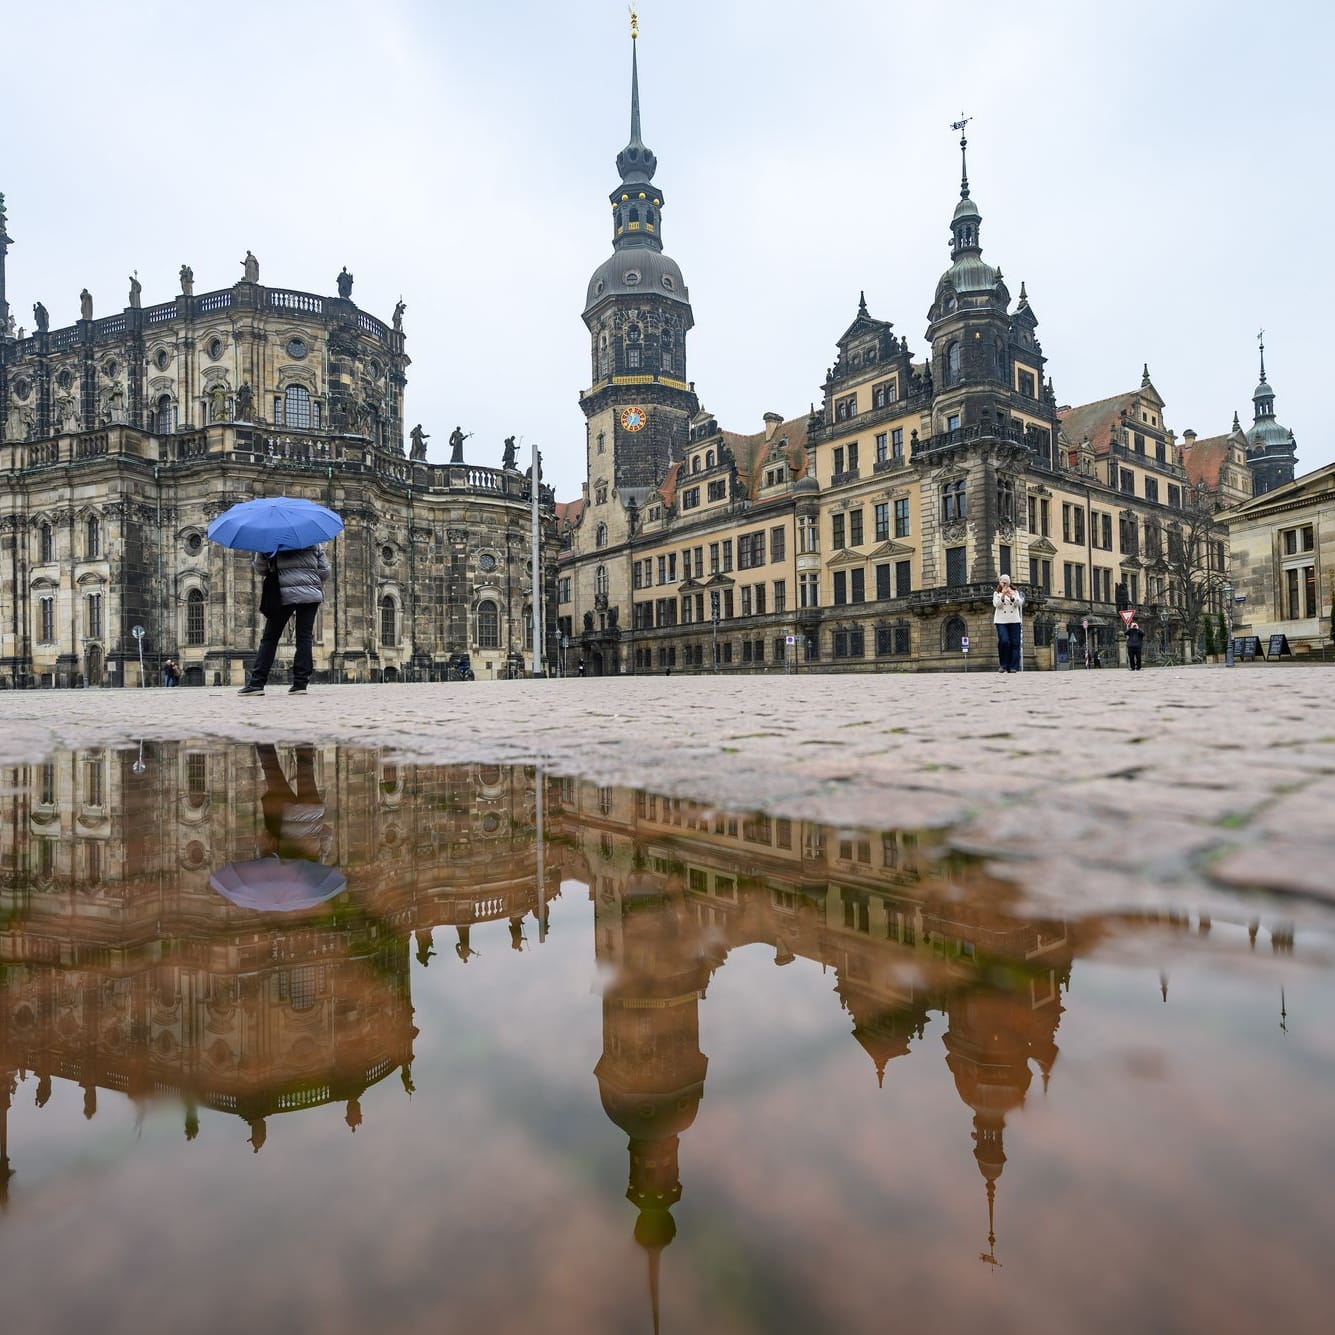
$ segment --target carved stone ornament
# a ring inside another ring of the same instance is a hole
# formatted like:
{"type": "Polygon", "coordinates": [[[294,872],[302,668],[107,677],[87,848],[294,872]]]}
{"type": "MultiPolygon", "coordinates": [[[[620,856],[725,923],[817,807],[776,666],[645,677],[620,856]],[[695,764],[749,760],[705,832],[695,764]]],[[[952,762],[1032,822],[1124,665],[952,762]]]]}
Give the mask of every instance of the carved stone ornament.
{"type": "Polygon", "coordinates": [[[962,520],[952,520],[942,525],[941,531],[943,539],[949,542],[962,541],[967,537],[967,522],[962,520]]]}

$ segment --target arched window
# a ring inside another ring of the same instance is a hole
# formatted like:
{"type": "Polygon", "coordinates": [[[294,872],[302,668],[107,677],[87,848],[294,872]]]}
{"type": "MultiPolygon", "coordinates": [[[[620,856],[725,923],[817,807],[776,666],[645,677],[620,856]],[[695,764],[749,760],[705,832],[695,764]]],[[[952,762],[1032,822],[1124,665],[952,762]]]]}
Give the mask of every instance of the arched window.
{"type": "Polygon", "coordinates": [[[169,434],[175,430],[175,409],[170,395],[164,394],[158,398],[154,415],[153,428],[157,434],[169,434]]]}
{"type": "Polygon", "coordinates": [[[205,602],[203,592],[194,588],[187,594],[186,605],[186,629],[185,640],[188,645],[203,645],[205,641],[205,602]]]}
{"type": "Polygon", "coordinates": [[[99,557],[101,548],[100,519],[96,515],[87,517],[86,526],[86,555],[89,559],[99,557]]]}
{"type": "Polygon", "coordinates": [[[50,524],[45,522],[40,525],[39,532],[39,562],[51,562],[54,558],[54,551],[53,530],[50,524]]]}
{"type": "Polygon", "coordinates": [[[596,568],[595,577],[595,594],[605,596],[608,594],[608,572],[605,566],[600,565],[596,568]]]}
{"type": "Polygon", "coordinates": [[[605,378],[610,372],[609,349],[607,334],[601,334],[598,350],[598,375],[605,378]]]}
{"type": "Polygon", "coordinates": [[[284,419],[286,426],[301,429],[310,429],[312,424],[311,399],[310,393],[304,386],[290,385],[285,390],[284,419]]]}
{"type": "Polygon", "coordinates": [[[382,646],[393,646],[397,644],[397,607],[394,599],[387,595],[382,598],[380,605],[380,641],[382,646]]]}
{"type": "Polygon", "coordinates": [[[477,644],[480,649],[499,649],[499,620],[497,604],[491,600],[484,600],[478,606],[476,616],[476,636],[477,644]]]}
{"type": "Polygon", "coordinates": [[[949,653],[957,653],[962,651],[962,640],[967,631],[966,625],[962,618],[954,616],[945,621],[942,631],[942,650],[949,653]]]}
{"type": "Polygon", "coordinates": [[[608,542],[608,531],[606,523],[599,523],[596,528],[595,535],[595,544],[597,548],[602,548],[606,546],[608,542]]]}
{"type": "Polygon", "coordinates": [[[959,384],[961,379],[961,351],[959,342],[953,342],[946,348],[945,359],[945,385],[950,386],[959,384]]]}
{"type": "Polygon", "coordinates": [[[702,464],[701,457],[697,455],[692,458],[691,471],[693,474],[701,472],[702,464]]]}
{"type": "Polygon", "coordinates": [[[715,457],[714,452],[711,450],[706,452],[705,461],[706,468],[713,468],[715,463],[715,457]]]}

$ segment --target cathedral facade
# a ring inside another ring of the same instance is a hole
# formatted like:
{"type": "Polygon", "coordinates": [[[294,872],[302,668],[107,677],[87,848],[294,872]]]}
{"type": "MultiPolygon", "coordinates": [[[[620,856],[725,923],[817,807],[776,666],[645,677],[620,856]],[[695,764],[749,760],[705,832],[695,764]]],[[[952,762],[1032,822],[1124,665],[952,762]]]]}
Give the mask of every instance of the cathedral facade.
{"type": "MultiPolygon", "coordinates": [[[[253,496],[284,494],[320,501],[342,514],[347,529],[329,550],[334,572],[316,628],[316,674],[326,680],[443,679],[457,655],[470,654],[477,676],[501,676],[532,651],[531,490],[517,468],[428,463],[420,428],[405,456],[404,393],[408,366],[401,303],[387,323],[352,301],[353,276],[344,269],[329,296],[261,285],[257,258],[247,251],[240,280],[230,287],[196,294],[192,269],[182,265],[177,296],[145,307],[135,278],[124,309],[99,319],[85,289],[77,322],[54,330],[43,303],[33,305],[34,330],[19,329],[4,300],[4,258],[10,242],[0,199],[0,553],[0,686],[132,685],[155,679],[161,661],[178,659],[188,684],[239,685],[259,632],[258,585],[247,555],[207,543],[207,524],[230,505],[253,496]]],[[[538,593],[544,624],[554,629],[554,508],[543,493],[538,593]]]]}
{"type": "Polygon", "coordinates": [[[591,384],[580,396],[588,423],[588,474],[582,497],[558,508],[563,547],[559,602],[562,627],[584,672],[958,669],[993,653],[991,593],[1003,573],[1027,592],[1023,651],[1029,667],[1115,659],[1125,610],[1133,610],[1164,654],[1192,654],[1223,611],[1227,535],[1211,516],[1292,472],[1292,435],[1270,429],[1273,399],[1258,400],[1257,427],[1201,441],[1172,432],[1147,366],[1125,391],[1084,406],[1059,404],[1024,283],[1014,300],[1001,270],[982,258],[980,209],[971,194],[962,132],[960,197],[952,210],[950,255],[927,310],[926,347],[918,352],[861,298],[810,413],[766,413],[759,433],[728,432],[701,406],[686,372],[686,337],[694,321],[681,269],[662,251],[663,192],[654,182],[658,161],[642,140],[637,52],[632,42],[631,140],[616,158],[620,184],[612,191],[613,251],[590,281],[583,315],[591,338],[591,384]]]}

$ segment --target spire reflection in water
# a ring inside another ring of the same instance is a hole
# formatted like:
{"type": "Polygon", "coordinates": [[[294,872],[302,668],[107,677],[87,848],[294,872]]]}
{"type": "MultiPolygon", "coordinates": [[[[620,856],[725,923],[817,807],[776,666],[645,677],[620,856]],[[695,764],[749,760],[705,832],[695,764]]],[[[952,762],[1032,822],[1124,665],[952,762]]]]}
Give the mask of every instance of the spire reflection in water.
{"type": "MultiPolygon", "coordinates": [[[[1119,1256],[1130,1281],[1095,1313],[1077,1276],[1084,1258],[1046,1228],[1103,1184],[1101,1213],[1122,1236],[1178,1235],[1170,1193],[1148,1211],[1116,1198],[1129,1158],[1112,1150],[1124,1118],[1146,1163],[1182,1158],[1176,1127],[1190,1125],[1205,1219],[1225,1219],[1247,1121],[1229,1122],[1224,1098],[1212,1127],[1163,1096],[1169,1048],[1119,1052],[1107,1044],[1152,999],[1155,1044],[1209,1048],[1219,1024],[1192,1021],[1183,1001],[1241,959],[1263,967],[1265,1029],[1281,992],[1285,1059],[1311,1041],[1291,1017],[1314,968],[1288,928],[1247,911],[1030,918],[1013,881],[950,851],[950,832],[846,830],[484,765],[406,766],[371,750],[146,745],[129,752],[79,752],[4,773],[0,815],[0,1185],[13,1257],[51,1235],[28,1224],[66,1198],[79,1203],[55,1231],[113,1289],[129,1260],[98,1222],[115,1204],[114,1188],[80,1168],[131,1110],[144,1149],[116,1149],[119,1176],[172,1185],[198,1202],[192,1226],[230,1266],[178,1260],[192,1287],[225,1309],[221,1273],[246,1273],[245,1318],[263,1323],[291,1299],[319,1308],[324,1328],[350,1330],[377,1315],[356,1293],[327,1309],[321,1269],[291,1242],[297,1216],[356,1251],[364,1275],[394,1274],[401,1311],[425,1315],[444,1275],[461,1321],[555,1329],[876,1329],[891,1294],[907,1319],[969,1306],[959,1263],[997,1275],[994,1330],[1031,1329],[1032,1312],[1004,1278],[1044,1283],[1052,1310],[1082,1330],[1151,1322],[1155,1274],[1145,1256],[1119,1256]],[[278,855],[328,868],[346,881],[330,898],[277,913],[230,902],[214,888],[220,869],[278,855]],[[1077,960],[1094,986],[1072,1081],[1051,1084],[1077,960]],[[1134,988],[1112,986],[1105,947],[1149,942],[1134,988]],[[1159,1097],[1122,1107],[1099,1076],[1121,1063],[1159,1097]],[[916,1282],[907,1290],[876,1252],[900,1257],[916,1282]],[[159,1132],[175,1105],[173,1145],[159,1132]]],[[[1301,1109],[1308,1086],[1273,1069],[1250,1086],[1301,1109]]],[[[75,1329],[75,1304],[46,1292],[48,1326],[75,1329]]],[[[10,1297],[16,1321],[32,1317],[22,1283],[10,1297]]],[[[1200,1245],[1230,1251],[1217,1226],[1202,1228],[1200,1245]]]]}

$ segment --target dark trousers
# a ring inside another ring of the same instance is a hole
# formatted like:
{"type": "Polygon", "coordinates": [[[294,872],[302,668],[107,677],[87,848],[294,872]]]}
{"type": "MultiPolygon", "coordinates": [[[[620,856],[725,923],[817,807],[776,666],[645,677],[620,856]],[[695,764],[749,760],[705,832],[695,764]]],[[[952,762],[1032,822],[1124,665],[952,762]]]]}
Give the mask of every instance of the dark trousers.
{"type": "Polygon", "coordinates": [[[289,620],[295,615],[295,650],[292,669],[292,684],[307,685],[313,669],[313,629],[319,603],[285,604],[277,615],[266,615],[264,631],[251,668],[250,685],[259,686],[265,685],[273,664],[279,641],[289,620]]]}
{"type": "Polygon", "coordinates": [[[1128,646],[1128,661],[1130,670],[1141,670],[1142,666],[1142,649],[1138,647],[1134,648],[1128,646]]]}
{"type": "Polygon", "coordinates": [[[1002,670],[1010,672],[1019,672],[1021,665],[1021,623],[997,623],[995,628],[997,633],[999,665],[1002,670]]]}

